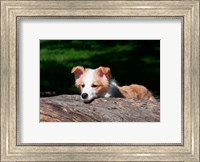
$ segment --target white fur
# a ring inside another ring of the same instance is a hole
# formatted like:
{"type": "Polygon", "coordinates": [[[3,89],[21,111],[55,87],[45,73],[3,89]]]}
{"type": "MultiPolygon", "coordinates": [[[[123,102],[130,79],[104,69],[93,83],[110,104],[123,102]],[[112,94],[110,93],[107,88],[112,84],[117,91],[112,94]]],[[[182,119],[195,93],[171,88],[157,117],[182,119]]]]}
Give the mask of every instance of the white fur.
{"type": "MultiPolygon", "coordinates": [[[[88,69],[85,77],[83,83],[84,81],[85,86],[82,90],[82,94],[85,93],[89,94],[87,95],[89,96],[85,99],[81,97],[81,98],[84,102],[88,102],[97,97],[95,89],[92,86],[92,85],[94,81],[94,74],[95,70],[93,69],[88,69]]],[[[113,97],[115,95],[117,88],[118,85],[117,84],[115,80],[111,80],[109,84],[109,88],[107,93],[101,97],[113,97]]]]}
{"type": "Polygon", "coordinates": [[[96,94],[96,92],[94,88],[92,88],[92,84],[94,80],[94,69],[88,69],[85,77],[84,82],[85,86],[82,91],[82,95],[83,93],[87,93],[88,94],[88,98],[84,99],[82,97],[80,98],[86,102],[91,100],[97,97],[96,94]]]}
{"type": "Polygon", "coordinates": [[[113,97],[115,94],[117,86],[118,86],[115,80],[111,80],[110,83],[108,92],[106,93],[104,97],[108,97],[106,98],[110,97],[113,97]]]}

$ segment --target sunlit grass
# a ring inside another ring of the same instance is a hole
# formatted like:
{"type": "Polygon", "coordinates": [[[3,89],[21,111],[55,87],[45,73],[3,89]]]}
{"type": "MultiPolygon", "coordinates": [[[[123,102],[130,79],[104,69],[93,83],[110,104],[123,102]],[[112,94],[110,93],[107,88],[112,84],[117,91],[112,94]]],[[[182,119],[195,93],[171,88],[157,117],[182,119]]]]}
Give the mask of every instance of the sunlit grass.
{"type": "MultiPolygon", "coordinates": [[[[45,48],[40,50],[40,60],[43,61],[52,61],[50,60],[56,61],[61,63],[64,62],[68,61],[81,60],[83,61],[88,59],[92,57],[97,57],[101,55],[106,55],[109,53],[116,53],[116,54],[123,51],[124,52],[128,51],[132,51],[135,47],[136,46],[120,45],[116,45],[118,46],[108,48],[106,49],[102,49],[101,51],[97,50],[92,50],[94,51],[88,50],[75,50],[74,48],[70,49],[60,49],[62,48],[55,49],[51,49],[45,48]]],[[[117,59],[119,59],[118,57],[117,59]]]]}

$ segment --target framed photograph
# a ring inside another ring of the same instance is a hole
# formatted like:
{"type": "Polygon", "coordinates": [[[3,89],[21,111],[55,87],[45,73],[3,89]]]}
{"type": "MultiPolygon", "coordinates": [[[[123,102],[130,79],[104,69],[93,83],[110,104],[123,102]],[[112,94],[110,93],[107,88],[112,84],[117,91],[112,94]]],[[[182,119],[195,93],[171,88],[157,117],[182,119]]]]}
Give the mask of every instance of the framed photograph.
{"type": "MultiPolygon", "coordinates": [[[[40,40],[40,121],[43,122],[153,122],[160,121],[160,106],[159,102],[160,88],[160,40],[121,40],[120,38],[113,40],[40,40]],[[121,87],[118,83],[126,85],[121,87]]],[[[106,24],[106,20],[102,20],[102,25],[106,24]]],[[[89,23],[88,20],[84,20],[85,23],[89,23]]],[[[135,24],[143,21],[135,21],[135,24]]],[[[91,22],[94,26],[95,21],[91,22]]],[[[72,20],[76,22],[81,20],[72,20]]],[[[122,21],[117,19],[117,22],[122,21]]],[[[128,20],[122,20],[126,22],[128,20]]]]}
{"type": "Polygon", "coordinates": [[[7,1],[1,0],[1,145],[1,161],[199,161],[199,53],[199,1],[85,1],[7,1]]]}

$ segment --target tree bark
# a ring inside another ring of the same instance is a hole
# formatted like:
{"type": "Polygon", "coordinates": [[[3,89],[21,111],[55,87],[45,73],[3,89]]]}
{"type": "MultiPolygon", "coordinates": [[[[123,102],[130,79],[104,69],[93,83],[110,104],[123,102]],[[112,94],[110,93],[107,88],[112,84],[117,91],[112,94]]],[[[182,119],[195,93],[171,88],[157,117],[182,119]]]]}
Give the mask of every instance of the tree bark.
{"type": "Polygon", "coordinates": [[[80,100],[80,95],[59,95],[61,96],[48,97],[40,99],[40,121],[43,122],[160,122],[160,103],[156,101],[142,100],[138,100],[122,98],[98,98],[91,102],[87,104],[80,100]]]}

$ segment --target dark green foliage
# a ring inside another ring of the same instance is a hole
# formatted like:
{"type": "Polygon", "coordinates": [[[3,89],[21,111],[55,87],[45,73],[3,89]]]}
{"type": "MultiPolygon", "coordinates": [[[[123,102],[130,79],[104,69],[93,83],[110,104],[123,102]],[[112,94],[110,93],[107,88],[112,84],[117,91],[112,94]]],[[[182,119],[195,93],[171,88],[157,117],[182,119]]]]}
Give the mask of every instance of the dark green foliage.
{"type": "Polygon", "coordinates": [[[40,40],[40,91],[43,92],[49,91],[50,92],[56,92],[56,94],[71,94],[78,93],[78,91],[74,86],[74,77],[71,73],[71,69],[75,66],[80,65],[86,67],[92,68],[96,68],[100,66],[105,66],[110,67],[113,78],[115,78],[120,85],[126,85],[134,83],[144,85],[157,96],[159,97],[160,93],[160,40],[40,40]]]}

